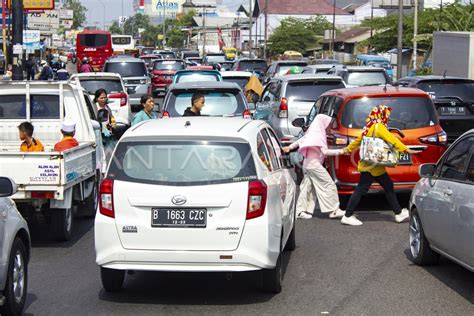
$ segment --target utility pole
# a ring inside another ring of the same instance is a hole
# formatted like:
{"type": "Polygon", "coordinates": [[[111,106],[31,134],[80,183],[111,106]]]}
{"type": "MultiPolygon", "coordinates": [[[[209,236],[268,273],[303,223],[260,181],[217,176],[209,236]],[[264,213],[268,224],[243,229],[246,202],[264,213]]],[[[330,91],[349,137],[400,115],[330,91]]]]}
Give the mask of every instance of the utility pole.
{"type": "Polygon", "coordinates": [[[8,61],[7,51],[6,38],[6,0],[2,0],[2,32],[3,46],[3,50],[6,62],[7,61],[8,61]]]}
{"type": "Polygon", "coordinates": [[[403,0],[399,0],[398,25],[398,30],[397,51],[397,79],[400,79],[402,76],[402,58],[403,38],[403,0]]]}
{"type": "Polygon", "coordinates": [[[263,54],[265,61],[267,58],[267,38],[268,32],[267,34],[268,22],[268,17],[267,12],[268,4],[268,0],[265,0],[264,13],[264,28],[265,26],[264,33],[264,54],[263,54]]]}
{"type": "Polygon", "coordinates": [[[203,51],[202,56],[205,56],[206,50],[205,52],[206,42],[206,9],[204,6],[203,11],[203,32],[204,36],[203,41],[203,51]]]}
{"type": "Polygon", "coordinates": [[[22,61],[23,57],[23,0],[12,0],[12,11],[13,35],[12,33],[13,57],[12,61],[13,67],[12,80],[24,80],[23,71],[23,65],[22,61]]]}
{"type": "Polygon", "coordinates": [[[252,0],[249,0],[249,40],[248,44],[249,56],[251,56],[252,48],[252,31],[253,19],[252,14],[253,16],[252,0]]]}
{"type": "MultiPolygon", "coordinates": [[[[121,2],[121,16],[123,20],[124,14],[123,0],[121,2]]],[[[124,33],[124,23],[123,23],[121,28],[122,32],[123,35],[124,33]]]]}
{"type": "Polygon", "coordinates": [[[414,30],[413,49],[413,56],[412,54],[413,62],[413,68],[416,73],[417,65],[417,40],[418,14],[418,0],[414,0],[414,30]]]}
{"type": "Polygon", "coordinates": [[[372,26],[373,20],[373,0],[371,0],[371,18],[370,23],[371,21],[370,32],[370,38],[368,48],[368,53],[372,52],[371,51],[372,46],[371,43],[373,35],[373,24],[372,26]]]}
{"type": "Polygon", "coordinates": [[[331,48],[331,52],[332,58],[334,58],[335,52],[335,25],[336,7],[336,0],[334,0],[333,7],[333,20],[332,33],[331,48]]]}

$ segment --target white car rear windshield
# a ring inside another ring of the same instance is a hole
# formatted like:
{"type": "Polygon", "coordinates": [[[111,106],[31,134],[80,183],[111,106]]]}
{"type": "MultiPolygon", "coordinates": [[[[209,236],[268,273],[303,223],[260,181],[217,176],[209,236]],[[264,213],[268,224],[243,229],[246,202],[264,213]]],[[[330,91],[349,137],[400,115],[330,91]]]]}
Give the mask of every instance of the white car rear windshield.
{"type": "Polygon", "coordinates": [[[245,181],[257,178],[255,167],[248,143],[223,142],[193,141],[126,141],[119,144],[112,159],[107,178],[131,182],[167,185],[198,185],[227,183],[245,181]]]}
{"type": "Polygon", "coordinates": [[[106,93],[115,92],[119,92],[124,91],[122,84],[122,82],[118,79],[103,80],[99,79],[88,80],[84,79],[80,79],[81,86],[88,91],[89,94],[93,94],[99,89],[104,89],[108,92],[106,93]]]}
{"type": "Polygon", "coordinates": [[[199,81],[200,82],[205,81],[209,81],[216,82],[220,81],[218,75],[216,74],[196,73],[189,73],[185,74],[178,75],[175,82],[176,83],[191,82],[195,82],[199,81]]]}
{"type": "Polygon", "coordinates": [[[385,85],[388,82],[383,71],[359,71],[357,72],[349,72],[347,76],[347,81],[346,81],[348,85],[359,86],[385,85]]]}

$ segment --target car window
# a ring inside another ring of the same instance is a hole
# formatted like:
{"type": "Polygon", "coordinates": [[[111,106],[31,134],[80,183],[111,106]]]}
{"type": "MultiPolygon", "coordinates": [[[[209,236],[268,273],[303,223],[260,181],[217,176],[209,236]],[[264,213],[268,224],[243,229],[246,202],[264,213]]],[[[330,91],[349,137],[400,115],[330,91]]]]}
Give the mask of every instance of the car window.
{"type": "Polygon", "coordinates": [[[108,92],[106,93],[115,92],[120,92],[124,90],[122,84],[121,80],[117,79],[109,79],[105,80],[101,79],[94,79],[90,80],[86,79],[80,79],[80,83],[83,88],[90,94],[94,94],[98,89],[104,89],[108,92]]]}
{"type": "Polygon", "coordinates": [[[265,102],[271,102],[275,101],[279,99],[278,95],[276,93],[278,83],[276,82],[271,82],[267,87],[264,92],[262,96],[262,100],[265,102]]]}
{"type": "Polygon", "coordinates": [[[106,63],[105,72],[109,72],[118,73],[123,77],[121,78],[128,77],[138,77],[147,76],[147,72],[145,64],[143,61],[139,62],[132,62],[129,61],[125,62],[114,62],[106,63]]]}
{"type": "Polygon", "coordinates": [[[221,63],[226,62],[226,58],[225,55],[207,55],[205,58],[207,63],[221,63]]]}
{"type": "Polygon", "coordinates": [[[163,71],[164,70],[176,70],[174,71],[185,69],[185,65],[183,62],[173,61],[162,60],[164,61],[159,60],[161,61],[155,61],[153,65],[153,70],[163,71]]]}
{"type": "MultiPolygon", "coordinates": [[[[59,95],[30,95],[30,119],[60,119],[60,108],[59,95]]],[[[26,95],[4,95],[0,97],[0,118],[7,119],[27,119],[26,106],[26,95]]]]}
{"type": "Polygon", "coordinates": [[[277,73],[280,75],[285,75],[290,69],[291,68],[295,66],[301,67],[305,67],[308,65],[305,63],[292,63],[290,64],[280,64],[277,68],[277,73]]]}
{"type": "Polygon", "coordinates": [[[93,104],[92,103],[88,95],[84,94],[84,99],[86,103],[87,108],[90,119],[94,120],[98,120],[97,117],[97,107],[93,104]]]}
{"type": "Polygon", "coordinates": [[[231,82],[236,83],[243,89],[247,84],[249,80],[249,78],[247,77],[224,77],[223,80],[225,82],[231,82]]]}
{"type": "Polygon", "coordinates": [[[470,137],[461,141],[452,147],[448,153],[446,157],[442,163],[439,176],[446,179],[460,180],[461,181],[465,180],[465,169],[468,163],[469,155],[472,146],[474,146],[474,137],[470,137]]]}
{"type": "Polygon", "coordinates": [[[345,87],[342,81],[323,81],[314,80],[310,81],[297,81],[289,82],[286,87],[285,96],[289,101],[316,101],[319,96],[323,93],[329,90],[343,88],[345,87]]]}
{"type": "Polygon", "coordinates": [[[270,158],[271,166],[274,171],[280,169],[280,166],[279,159],[281,155],[281,151],[279,148],[278,142],[275,143],[276,140],[272,139],[267,129],[265,129],[261,131],[263,139],[269,153],[270,158]]]}
{"type": "Polygon", "coordinates": [[[180,186],[185,185],[199,185],[237,182],[257,178],[255,167],[251,154],[249,143],[215,142],[205,140],[199,141],[123,141],[118,145],[111,163],[107,177],[113,179],[124,181],[144,183],[174,185],[180,186]]]}
{"type": "Polygon", "coordinates": [[[250,72],[254,71],[258,71],[262,72],[266,71],[267,67],[267,65],[265,61],[255,60],[249,60],[245,61],[240,61],[238,67],[240,71],[250,71],[250,72]]]}
{"type": "Polygon", "coordinates": [[[338,113],[341,106],[343,102],[343,99],[339,97],[330,97],[330,99],[325,102],[319,112],[321,114],[325,114],[329,116],[334,117],[338,113]]]}
{"type": "Polygon", "coordinates": [[[471,156],[466,175],[467,181],[474,183],[474,152],[471,156]]]}
{"type": "Polygon", "coordinates": [[[367,71],[363,72],[350,72],[348,73],[346,81],[348,85],[362,86],[379,85],[383,85],[387,83],[385,75],[383,71],[379,71],[377,72],[373,71],[369,72],[370,71],[367,71]]]}
{"type": "Polygon", "coordinates": [[[392,107],[392,111],[388,125],[395,128],[402,129],[412,129],[437,125],[438,121],[432,101],[428,98],[422,97],[403,97],[381,98],[363,98],[350,100],[344,107],[341,120],[344,127],[351,128],[362,129],[366,124],[365,120],[373,107],[383,104],[392,107]]]}
{"type": "Polygon", "coordinates": [[[204,90],[194,91],[181,91],[172,91],[169,100],[165,106],[165,110],[173,117],[182,116],[187,107],[191,107],[191,98],[194,92],[199,92],[205,96],[205,105],[201,112],[202,116],[219,116],[239,114],[243,113],[246,109],[246,104],[240,91],[241,90],[216,90],[208,91],[204,90]]]}
{"type": "Polygon", "coordinates": [[[318,109],[321,103],[321,99],[319,99],[313,106],[310,111],[307,117],[306,124],[306,125],[310,125],[311,123],[314,119],[318,112],[318,109]]]}
{"type": "Polygon", "coordinates": [[[272,171],[271,163],[270,160],[270,156],[262,138],[261,133],[257,133],[257,153],[259,158],[263,163],[267,169],[268,171],[272,171]]]}
{"type": "Polygon", "coordinates": [[[456,96],[460,98],[464,101],[474,101],[474,82],[452,81],[445,80],[442,82],[427,82],[423,81],[418,83],[416,87],[426,92],[434,99],[449,96],[456,96]]]}

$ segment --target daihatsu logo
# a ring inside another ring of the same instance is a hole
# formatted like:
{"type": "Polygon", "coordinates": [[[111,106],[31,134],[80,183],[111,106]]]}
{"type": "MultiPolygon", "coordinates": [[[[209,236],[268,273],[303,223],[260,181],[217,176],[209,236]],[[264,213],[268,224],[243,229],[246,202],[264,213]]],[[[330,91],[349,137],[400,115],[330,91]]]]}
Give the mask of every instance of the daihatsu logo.
{"type": "Polygon", "coordinates": [[[182,205],[186,203],[187,201],[187,200],[184,196],[176,195],[177,196],[173,196],[171,200],[173,204],[178,205],[182,205]]]}

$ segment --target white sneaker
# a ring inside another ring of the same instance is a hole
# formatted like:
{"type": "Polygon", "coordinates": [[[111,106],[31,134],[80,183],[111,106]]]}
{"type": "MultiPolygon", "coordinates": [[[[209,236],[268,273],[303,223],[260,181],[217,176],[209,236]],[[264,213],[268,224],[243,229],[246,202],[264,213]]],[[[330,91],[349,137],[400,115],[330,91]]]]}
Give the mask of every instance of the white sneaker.
{"type": "Polygon", "coordinates": [[[359,226],[363,224],[360,220],[358,220],[353,214],[351,217],[343,216],[341,219],[341,223],[346,225],[355,226],[359,226]]]}
{"type": "Polygon", "coordinates": [[[395,216],[395,220],[397,223],[401,223],[409,218],[409,213],[408,209],[404,208],[401,212],[400,214],[396,214],[395,216]]]}
{"type": "Polygon", "coordinates": [[[329,216],[329,218],[334,219],[341,218],[345,215],[345,211],[339,209],[335,211],[330,213],[329,216]]]}
{"type": "Polygon", "coordinates": [[[302,219],[311,219],[313,217],[312,214],[310,214],[306,212],[302,211],[304,212],[300,212],[297,216],[297,218],[302,219]]]}

